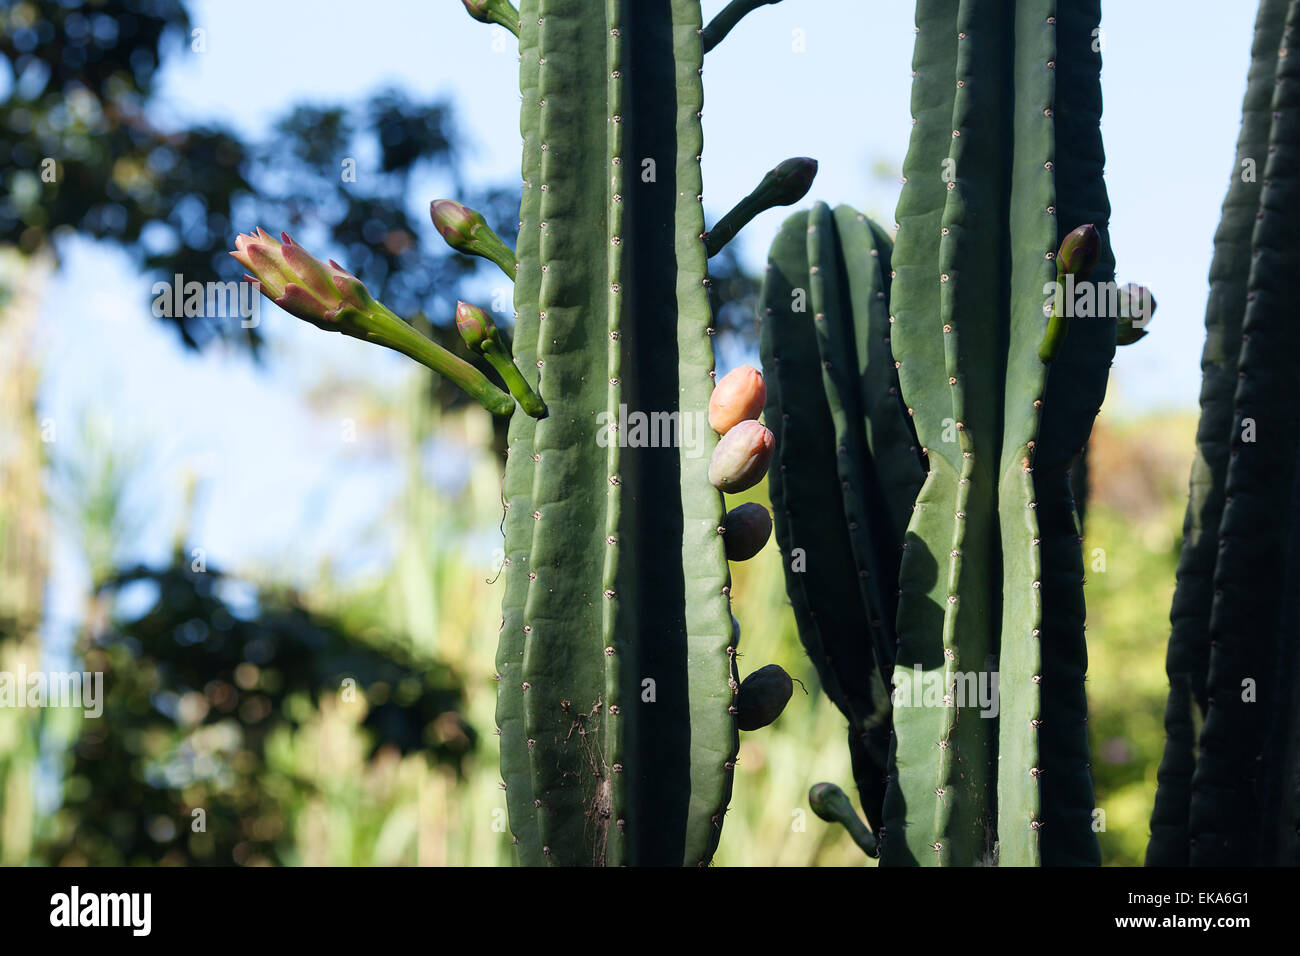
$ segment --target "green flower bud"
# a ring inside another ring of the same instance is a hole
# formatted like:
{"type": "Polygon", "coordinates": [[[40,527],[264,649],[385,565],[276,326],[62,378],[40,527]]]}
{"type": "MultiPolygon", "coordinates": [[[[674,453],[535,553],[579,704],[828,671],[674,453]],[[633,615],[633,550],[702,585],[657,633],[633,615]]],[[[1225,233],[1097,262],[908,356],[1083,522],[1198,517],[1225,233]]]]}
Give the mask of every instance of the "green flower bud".
{"type": "Polygon", "coordinates": [[[767,544],[772,528],[772,520],[767,508],[757,502],[746,502],[732,509],[726,514],[723,524],[724,545],[727,559],[731,561],[744,561],[753,557],[767,544]]]}
{"type": "Polygon", "coordinates": [[[774,436],[768,429],[756,421],[746,420],[731,428],[714,449],[709,468],[709,480],[718,489],[730,493],[746,490],[761,481],[767,471],[774,449],[774,436]]]}
{"type": "Polygon", "coordinates": [[[1057,257],[1058,274],[1072,274],[1078,279],[1085,278],[1097,265],[1100,254],[1100,234],[1093,224],[1086,224],[1073,229],[1062,241],[1057,257]]]}
{"type": "Polygon", "coordinates": [[[480,308],[463,301],[459,301],[456,310],[456,324],[462,338],[471,351],[482,352],[486,342],[499,340],[497,330],[490,316],[480,308]]]}
{"type": "Polygon", "coordinates": [[[491,228],[481,214],[454,200],[436,200],[430,203],[431,218],[438,232],[451,248],[464,254],[479,256],[494,261],[513,282],[515,277],[516,263],[515,254],[491,228]]]}
{"type": "Polygon", "coordinates": [[[879,846],[875,834],[871,832],[858,816],[849,798],[840,787],[832,783],[822,782],[811,786],[808,795],[809,805],[815,814],[824,821],[844,826],[856,843],[868,856],[877,857],[879,853],[879,846]]]}

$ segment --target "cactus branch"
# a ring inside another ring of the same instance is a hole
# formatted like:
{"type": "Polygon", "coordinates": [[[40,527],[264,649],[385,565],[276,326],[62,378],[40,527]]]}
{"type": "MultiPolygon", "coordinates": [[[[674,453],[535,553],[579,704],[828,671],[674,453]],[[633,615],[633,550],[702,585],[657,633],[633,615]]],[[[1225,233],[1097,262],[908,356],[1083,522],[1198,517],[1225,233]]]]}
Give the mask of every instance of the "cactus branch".
{"type": "Polygon", "coordinates": [[[817,160],[805,157],[796,157],[784,161],[764,175],[758,186],[723,217],[704,237],[707,255],[713,257],[743,228],[759,214],[774,207],[791,205],[804,197],[810,189],[818,168],[817,160]]]}
{"type": "Polygon", "coordinates": [[[776,3],[781,0],[733,0],[724,9],[717,14],[701,32],[703,52],[707,53],[719,44],[737,24],[745,16],[759,7],[776,3]]]}

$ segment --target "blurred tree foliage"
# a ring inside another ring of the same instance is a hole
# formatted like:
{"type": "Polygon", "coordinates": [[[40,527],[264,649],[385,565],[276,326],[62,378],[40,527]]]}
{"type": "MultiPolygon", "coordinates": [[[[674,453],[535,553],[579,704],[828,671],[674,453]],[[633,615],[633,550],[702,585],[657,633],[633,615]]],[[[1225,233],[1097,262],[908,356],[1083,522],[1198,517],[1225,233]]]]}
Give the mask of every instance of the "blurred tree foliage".
{"type": "Polygon", "coordinates": [[[477,734],[463,717],[462,679],[444,664],[414,657],[408,644],[376,635],[349,633],[328,617],[307,610],[293,594],[259,590],[213,569],[198,571],[179,553],[163,570],[137,567],[117,573],[100,591],[101,607],[115,606],[114,597],[128,594],[127,610],[85,636],[79,649],[85,671],[104,673],[103,716],[84,720],[66,759],[63,804],[39,856],[49,862],[93,865],[283,863],[295,851],[289,820],[317,783],[267,759],[277,737],[313,719],[326,696],[365,714],[359,725],[371,745],[362,760],[372,760],[378,751],[417,754],[456,771],[476,746],[477,734]]]}
{"type": "MultiPolygon", "coordinates": [[[[505,238],[513,238],[518,196],[499,188],[467,193],[458,181],[455,120],[448,102],[414,103],[398,90],[381,91],[360,104],[292,107],[264,140],[248,142],[223,126],[202,123],[180,129],[161,129],[147,113],[164,58],[187,55],[191,22],[184,3],[179,0],[21,0],[0,5],[0,75],[0,117],[7,134],[0,142],[0,235],[27,254],[49,247],[68,231],[120,244],[148,271],[167,280],[179,273],[188,281],[230,281],[242,272],[227,254],[236,233],[259,223],[273,230],[304,228],[301,240],[341,260],[395,311],[408,318],[424,314],[434,319],[433,337],[467,357],[451,321],[461,285],[482,263],[447,251],[427,221],[427,197],[412,197],[411,180],[417,172],[441,176],[456,184],[460,198],[482,211],[505,238]]],[[[218,337],[242,336],[255,349],[260,334],[222,316],[182,315],[167,317],[188,345],[197,346],[218,337]]],[[[457,389],[438,387],[434,397],[451,405],[466,400],[457,389]]]]}

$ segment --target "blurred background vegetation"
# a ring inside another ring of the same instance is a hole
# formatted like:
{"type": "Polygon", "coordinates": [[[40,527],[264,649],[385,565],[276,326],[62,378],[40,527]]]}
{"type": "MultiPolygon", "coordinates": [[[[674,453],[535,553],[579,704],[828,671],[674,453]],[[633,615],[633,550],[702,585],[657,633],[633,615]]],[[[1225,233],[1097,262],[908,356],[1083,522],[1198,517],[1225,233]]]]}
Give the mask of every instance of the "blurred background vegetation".
{"type": "MultiPolygon", "coordinates": [[[[231,280],[240,271],[225,254],[238,223],[276,223],[336,252],[386,303],[468,358],[445,316],[479,266],[429,241],[421,204],[408,201],[413,176],[439,175],[510,239],[515,212],[511,188],[461,191],[453,107],[386,89],[357,103],[296,105],[261,143],[218,127],[156,128],[146,110],[163,56],[190,34],[186,6],[177,0],[0,3],[0,56],[11,77],[0,106],[0,322],[0,672],[75,669],[105,674],[105,714],[89,720],[75,710],[0,708],[0,863],[209,865],[510,864],[513,859],[497,765],[492,674],[499,606],[501,428],[456,392],[419,373],[395,383],[336,375],[304,385],[304,398],[323,421],[337,420],[343,398],[380,440],[367,453],[396,465],[400,479],[373,531],[397,542],[385,567],[360,579],[322,564],[304,587],[272,567],[216,568],[193,537],[189,512],[175,529],[170,557],[152,564],[126,557],[143,520],[132,490],[159,450],[118,441],[93,409],[55,442],[37,400],[43,368],[34,328],[65,240],[73,235],[115,245],[151,276],[231,280]],[[89,573],[70,649],[48,645],[47,589],[56,526],[67,529],[89,573]],[[337,156],[364,157],[363,185],[339,181],[337,156]],[[54,180],[40,178],[47,157],[57,158],[54,180]]],[[[1087,528],[1091,727],[1105,862],[1140,864],[1163,735],[1164,647],[1195,420],[1193,416],[1111,420],[1112,394],[1089,449],[1087,528]]],[[[744,736],[719,865],[863,865],[851,841],[805,812],[807,787],[820,779],[850,783],[842,719],[821,693],[798,644],[773,542],[755,560],[733,567],[734,612],[742,623],[741,671],[779,662],[805,685],[774,726],[744,736]]],[[[714,260],[714,294],[722,362],[755,361],[754,279],[726,254],[714,260]]],[[[228,348],[231,361],[266,362],[260,332],[224,319],[161,316],[189,349],[228,348]]],[[[210,490],[197,474],[184,489],[191,503],[210,490]]],[[[744,497],[765,502],[764,486],[744,497]]]]}

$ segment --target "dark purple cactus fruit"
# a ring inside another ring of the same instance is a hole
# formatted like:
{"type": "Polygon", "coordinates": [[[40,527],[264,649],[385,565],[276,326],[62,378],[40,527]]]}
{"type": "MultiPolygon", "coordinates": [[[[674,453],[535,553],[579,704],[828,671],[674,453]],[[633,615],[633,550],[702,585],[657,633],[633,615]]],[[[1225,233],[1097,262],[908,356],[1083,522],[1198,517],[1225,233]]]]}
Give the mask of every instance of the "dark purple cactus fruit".
{"type": "Polygon", "coordinates": [[[769,725],[779,717],[793,694],[793,682],[788,673],[777,664],[768,664],[749,674],[742,682],[735,701],[737,728],[744,731],[753,731],[769,725]]]}
{"type": "Polygon", "coordinates": [[[724,543],[727,559],[731,561],[743,561],[751,559],[762,550],[771,535],[772,520],[767,508],[757,502],[746,502],[730,510],[725,517],[723,527],[724,543]]]}

